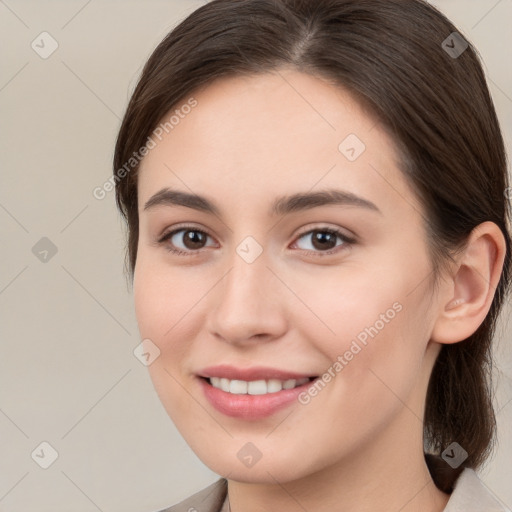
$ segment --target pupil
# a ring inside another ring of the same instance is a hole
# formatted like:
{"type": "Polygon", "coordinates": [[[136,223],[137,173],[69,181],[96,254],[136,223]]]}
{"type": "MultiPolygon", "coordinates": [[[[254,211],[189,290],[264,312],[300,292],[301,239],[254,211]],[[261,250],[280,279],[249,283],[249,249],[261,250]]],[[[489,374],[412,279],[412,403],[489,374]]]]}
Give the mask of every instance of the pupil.
{"type": "Polygon", "coordinates": [[[335,235],[331,233],[327,232],[316,232],[316,236],[313,236],[313,244],[317,249],[333,248],[335,247],[335,235]],[[331,246],[327,247],[326,242],[328,246],[331,241],[331,246]],[[334,241],[334,245],[332,245],[333,240],[334,241]]]}
{"type": "Polygon", "coordinates": [[[205,238],[204,237],[203,233],[201,233],[197,231],[187,231],[186,234],[186,242],[189,242],[192,246],[193,247],[189,247],[189,244],[186,243],[186,244],[188,248],[192,249],[196,249],[195,245],[199,245],[199,246],[205,241],[201,239],[205,238]]]}

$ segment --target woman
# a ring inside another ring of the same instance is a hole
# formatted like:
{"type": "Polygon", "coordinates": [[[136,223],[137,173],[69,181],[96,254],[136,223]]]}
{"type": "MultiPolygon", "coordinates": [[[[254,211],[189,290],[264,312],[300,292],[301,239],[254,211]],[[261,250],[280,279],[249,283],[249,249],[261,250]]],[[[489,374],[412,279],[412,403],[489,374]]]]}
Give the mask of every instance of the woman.
{"type": "Polygon", "coordinates": [[[510,239],[505,150],[496,115],[475,50],[443,15],[421,0],[213,0],[192,13],[161,42],[149,59],[128,106],[117,141],[114,160],[117,204],[128,222],[128,267],[133,280],[137,322],[151,359],[150,374],[163,405],[187,442],[204,463],[223,478],[168,511],[345,510],[434,511],[509,510],[482,485],[475,471],[491,455],[496,425],[489,387],[491,343],[495,324],[510,283],[510,239]]]}

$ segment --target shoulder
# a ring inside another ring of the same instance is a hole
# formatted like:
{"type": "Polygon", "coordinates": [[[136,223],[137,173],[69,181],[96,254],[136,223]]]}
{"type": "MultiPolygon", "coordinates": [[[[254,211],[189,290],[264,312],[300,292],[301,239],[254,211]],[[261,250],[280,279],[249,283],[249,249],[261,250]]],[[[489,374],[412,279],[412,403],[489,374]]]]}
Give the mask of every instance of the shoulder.
{"type": "Polygon", "coordinates": [[[484,484],[473,469],[465,468],[458,478],[455,484],[454,489],[446,506],[443,512],[512,512],[510,508],[503,504],[484,484]]]}
{"type": "Polygon", "coordinates": [[[227,493],[227,481],[225,478],[221,478],[209,486],[203,489],[175,505],[158,512],[220,512],[222,506],[225,500],[227,493]]]}

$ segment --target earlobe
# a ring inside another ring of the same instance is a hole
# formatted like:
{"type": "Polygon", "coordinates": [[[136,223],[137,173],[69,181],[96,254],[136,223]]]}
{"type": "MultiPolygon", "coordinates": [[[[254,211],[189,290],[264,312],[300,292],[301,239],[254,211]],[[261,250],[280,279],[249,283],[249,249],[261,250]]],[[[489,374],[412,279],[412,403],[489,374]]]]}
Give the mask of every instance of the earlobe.
{"type": "Polygon", "coordinates": [[[484,320],[491,306],[502,271],[505,256],[506,246],[504,237],[497,224],[487,221],[474,228],[470,235],[465,250],[457,257],[457,266],[453,276],[445,281],[439,294],[438,313],[431,336],[431,340],[440,343],[447,344],[456,343],[468,338],[475,332],[484,320]]]}

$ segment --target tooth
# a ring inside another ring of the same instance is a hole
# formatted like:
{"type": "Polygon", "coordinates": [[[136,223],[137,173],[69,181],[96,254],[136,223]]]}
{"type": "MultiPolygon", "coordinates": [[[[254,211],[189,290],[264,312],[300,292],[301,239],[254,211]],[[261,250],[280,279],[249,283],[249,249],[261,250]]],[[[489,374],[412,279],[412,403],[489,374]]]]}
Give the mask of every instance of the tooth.
{"type": "Polygon", "coordinates": [[[248,382],[247,391],[249,395],[259,395],[266,394],[267,392],[267,385],[265,380],[260,380],[256,381],[252,381],[248,382]]]}
{"type": "Polygon", "coordinates": [[[294,379],[290,379],[283,382],[283,389],[290,389],[294,388],[296,384],[296,380],[294,379]]]}
{"type": "Polygon", "coordinates": [[[276,379],[271,379],[267,381],[267,389],[268,393],[272,393],[280,391],[283,389],[281,381],[276,379]]]}
{"type": "Polygon", "coordinates": [[[225,378],[220,378],[220,388],[224,391],[226,392],[230,392],[230,383],[229,379],[225,378]]]}
{"type": "Polygon", "coordinates": [[[292,379],[282,381],[275,379],[252,381],[232,380],[225,378],[211,377],[210,382],[212,386],[225,392],[236,394],[241,394],[260,395],[279,392],[283,389],[291,389],[304,384],[310,381],[310,378],[292,379]]]}
{"type": "Polygon", "coordinates": [[[246,394],[247,392],[247,388],[248,384],[247,381],[235,380],[231,380],[230,383],[230,387],[229,392],[235,394],[246,394]]]}

